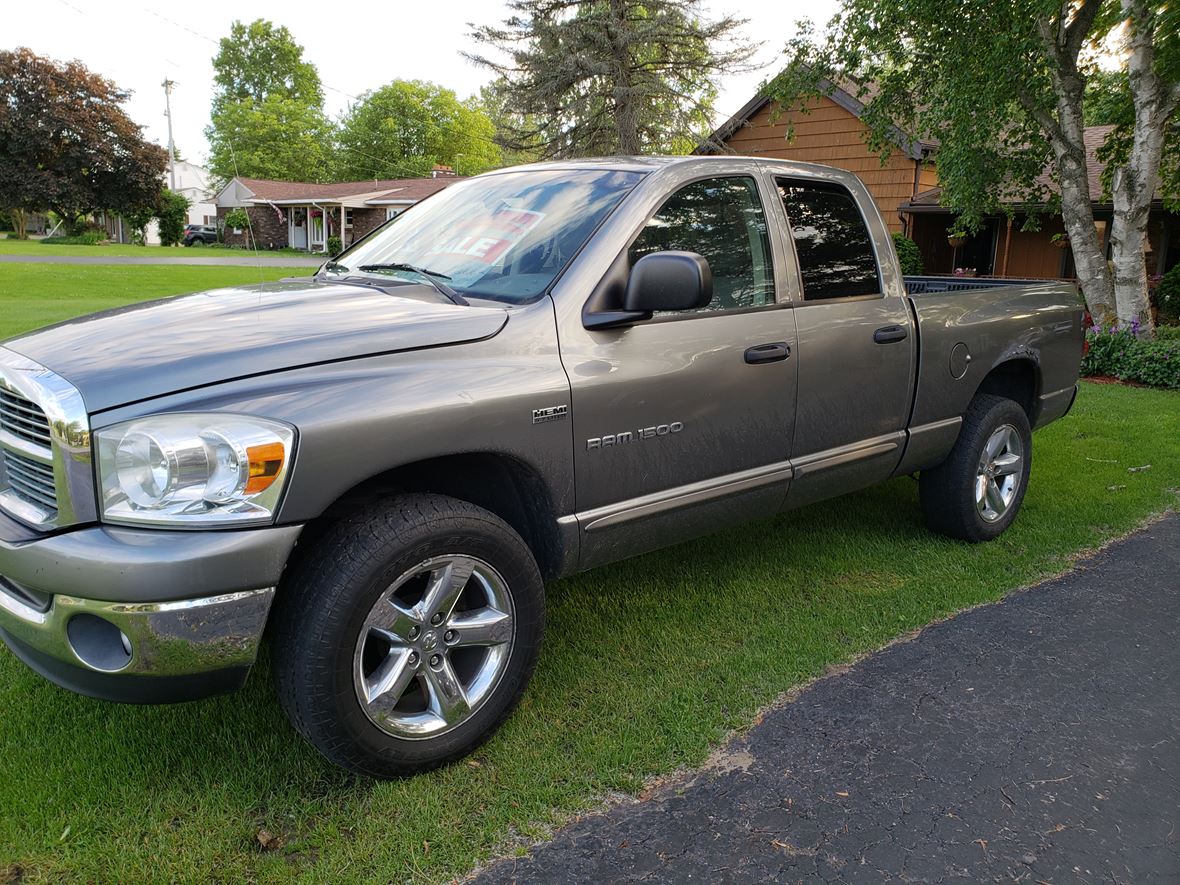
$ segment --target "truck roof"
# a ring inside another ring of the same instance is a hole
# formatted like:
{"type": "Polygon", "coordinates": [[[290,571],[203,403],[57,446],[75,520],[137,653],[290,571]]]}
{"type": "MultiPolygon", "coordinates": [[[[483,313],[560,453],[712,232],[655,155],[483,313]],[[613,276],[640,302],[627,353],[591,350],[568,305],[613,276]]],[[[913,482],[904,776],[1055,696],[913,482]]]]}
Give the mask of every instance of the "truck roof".
{"type": "Polygon", "coordinates": [[[729,164],[734,161],[747,160],[761,165],[778,166],[794,172],[807,171],[823,172],[829,175],[835,173],[842,177],[856,177],[851,174],[831,166],[821,164],[735,154],[691,155],[615,156],[552,160],[500,169],[486,174],[510,171],[552,169],[591,169],[633,172],[651,172],[657,169],[688,164],[696,165],[729,164]]]}

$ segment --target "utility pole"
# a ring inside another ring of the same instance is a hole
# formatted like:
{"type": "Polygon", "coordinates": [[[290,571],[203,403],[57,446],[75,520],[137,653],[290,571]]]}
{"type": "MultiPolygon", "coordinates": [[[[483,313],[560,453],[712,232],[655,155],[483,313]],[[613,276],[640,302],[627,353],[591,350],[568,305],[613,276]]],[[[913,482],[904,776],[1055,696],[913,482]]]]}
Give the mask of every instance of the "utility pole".
{"type": "Polygon", "coordinates": [[[170,96],[172,88],[177,84],[166,77],[162,84],[165,92],[166,104],[166,116],[168,123],[168,153],[170,180],[170,189],[176,191],[175,159],[175,148],[173,139],[171,109],[170,108],[170,96]]]}

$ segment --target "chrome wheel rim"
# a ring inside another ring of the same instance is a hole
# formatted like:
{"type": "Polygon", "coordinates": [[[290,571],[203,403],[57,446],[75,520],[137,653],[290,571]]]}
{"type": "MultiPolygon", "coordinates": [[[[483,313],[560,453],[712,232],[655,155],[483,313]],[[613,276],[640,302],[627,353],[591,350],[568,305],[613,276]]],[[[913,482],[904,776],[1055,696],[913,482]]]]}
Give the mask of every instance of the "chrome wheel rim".
{"type": "Polygon", "coordinates": [[[1018,493],[1023,476],[1024,458],[1024,445],[1014,425],[1005,424],[996,429],[987,440],[980,458],[976,482],[975,496],[978,512],[985,521],[993,523],[1001,519],[1010,509],[1018,493]]]}
{"type": "Polygon", "coordinates": [[[457,727],[473,715],[494,691],[506,668],[515,636],[515,614],[507,584],[491,565],[477,558],[455,554],[433,557],[409,569],[382,593],[369,613],[360,632],[354,654],[353,673],[357,699],[371,722],[389,734],[404,739],[432,739],[457,727]]]}

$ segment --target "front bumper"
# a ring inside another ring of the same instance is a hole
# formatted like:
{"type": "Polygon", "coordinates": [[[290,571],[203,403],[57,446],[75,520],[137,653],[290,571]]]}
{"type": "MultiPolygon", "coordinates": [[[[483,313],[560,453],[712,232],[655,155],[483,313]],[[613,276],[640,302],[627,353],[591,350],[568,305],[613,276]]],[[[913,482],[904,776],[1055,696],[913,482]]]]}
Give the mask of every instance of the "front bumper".
{"type": "Polygon", "coordinates": [[[239,688],[254,662],[279,578],[301,527],[272,528],[237,532],[184,532],[96,527],[31,540],[6,537],[0,516],[0,636],[23,662],[59,685],[84,694],[127,702],[156,703],[190,700],[239,688]]]}

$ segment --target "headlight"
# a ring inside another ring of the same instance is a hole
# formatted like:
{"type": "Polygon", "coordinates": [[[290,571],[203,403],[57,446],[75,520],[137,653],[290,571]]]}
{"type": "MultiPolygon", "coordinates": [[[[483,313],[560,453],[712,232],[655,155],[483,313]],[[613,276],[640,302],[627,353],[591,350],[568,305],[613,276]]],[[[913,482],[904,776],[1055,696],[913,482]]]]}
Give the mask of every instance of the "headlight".
{"type": "Polygon", "coordinates": [[[137,419],[95,433],[103,521],[139,524],[147,523],[182,526],[251,524],[273,520],[293,452],[294,430],[287,425],[265,419],[215,413],[207,414],[169,414],[137,419]]]}

